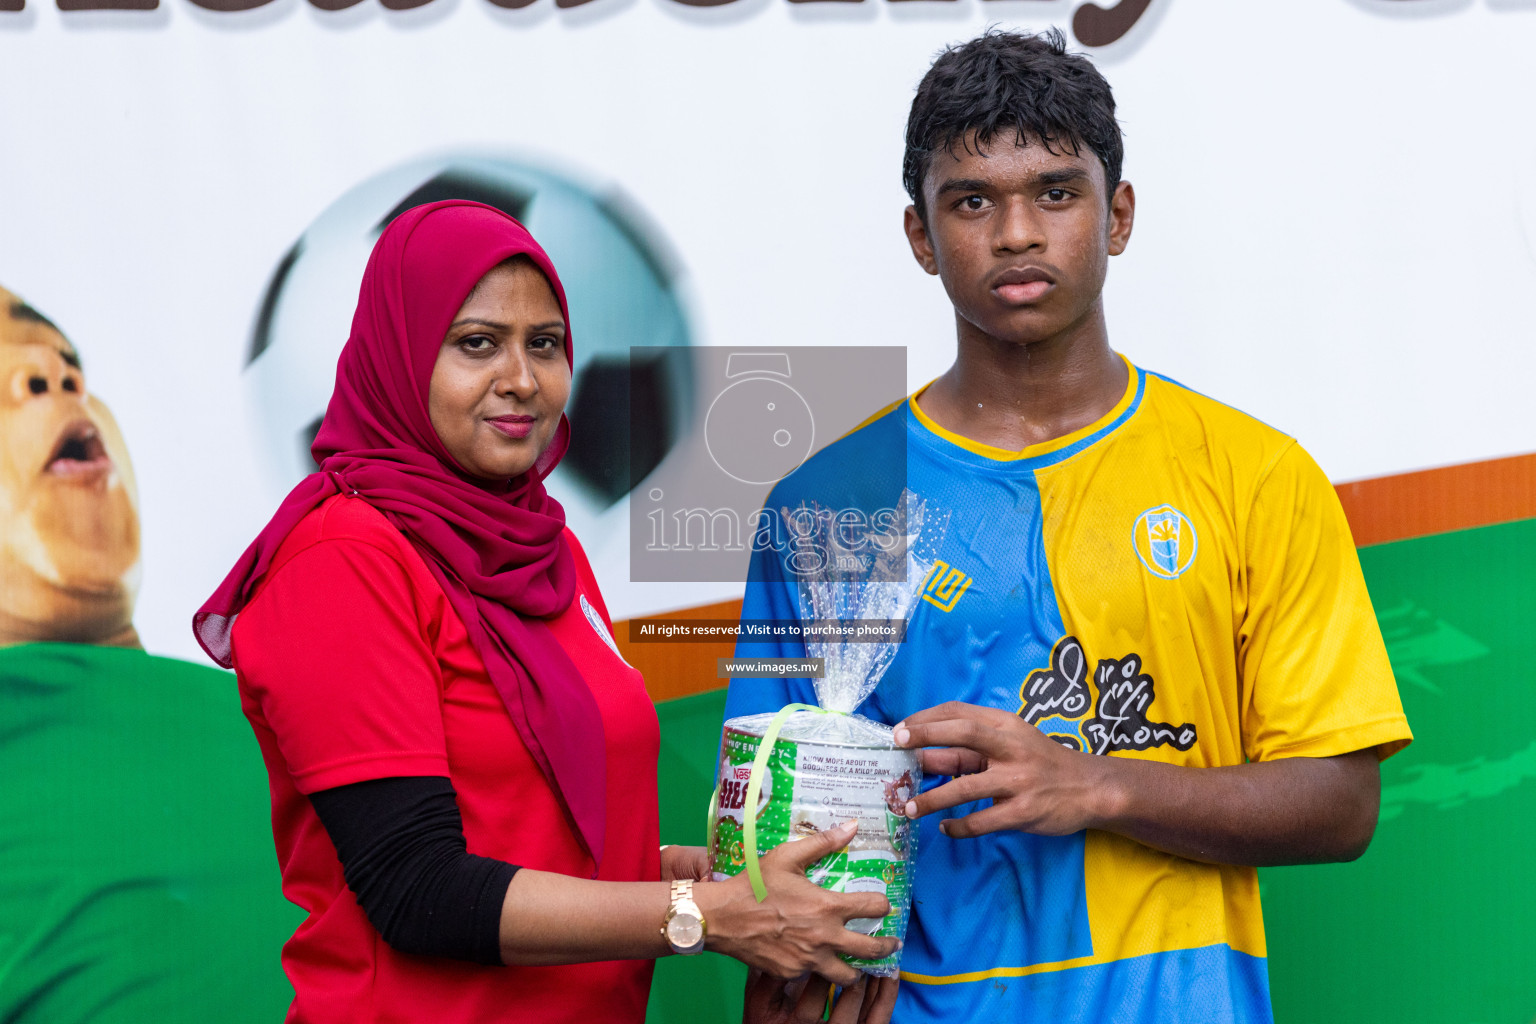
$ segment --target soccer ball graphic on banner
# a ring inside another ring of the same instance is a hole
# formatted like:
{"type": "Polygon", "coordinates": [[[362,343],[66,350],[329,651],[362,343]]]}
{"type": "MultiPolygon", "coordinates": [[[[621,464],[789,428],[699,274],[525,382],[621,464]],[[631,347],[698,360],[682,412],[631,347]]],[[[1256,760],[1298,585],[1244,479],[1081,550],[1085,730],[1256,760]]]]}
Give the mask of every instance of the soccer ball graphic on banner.
{"type": "Polygon", "coordinates": [[[352,188],[329,206],[277,264],[258,310],[245,372],[271,467],[281,494],[315,468],[309,452],[334,386],[336,361],[349,333],[359,285],[372,247],[385,226],[403,211],[431,201],[456,198],[478,201],[503,210],[521,221],[550,254],[568,294],[575,354],[573,388],[567,411],[572,424],[572,447],[549,482],[575,529],[594,526],[667,455],[682,433],[692,406],[691,359],[630,360],[630,347],[685,348],[692,344],[677,264],[660,233],[616,187],[596,186],[519,160],[491,155],[449,155],[415,161],[382,173],[352,188]],[[631,431],[631,403],[634,422],[647,425],[645,431],[631,431]]]}

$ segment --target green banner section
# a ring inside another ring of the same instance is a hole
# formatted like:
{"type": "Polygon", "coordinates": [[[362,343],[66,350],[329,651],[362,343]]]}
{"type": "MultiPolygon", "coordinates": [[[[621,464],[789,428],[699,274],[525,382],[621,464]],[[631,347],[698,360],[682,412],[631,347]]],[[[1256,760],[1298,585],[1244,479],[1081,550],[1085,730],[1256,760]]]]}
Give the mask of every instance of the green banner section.
{"type": "Polygon", "coordinates": [[[293,997],[278,960],[281,945],[302,920],[302,913],[282,899],[270,825],[266,775],[257,745],[242,714],[233,676],[213,669],[127,650],[60,644],[0,649],[0,1020],[14,1024],[276,1024],[293,997]]]}
{"type": "MultiPolygon", "coordinates": [[[[705,845],[709,803],[720,742],[726,691],[721,690],[657,704],[661,727],[659,771],[660,836],[663,843],[705,845]]],[[[697,1024],[740,1021],[747,968],[739,962],[708,951],[696,956],[663,958],[657,962],[646,1024],[697,1024]]]]}
{"type": "Polygon", "coordinates": [[[1382,766],[1382,815],[1372,847],[1354,864],[1274,869],[1261,872],[1274,1007],[1279,1024],[1530,1024],[1536,1017],[1536,519],[1362,549],[1361,559],[1416,742],[1382,766]]]}

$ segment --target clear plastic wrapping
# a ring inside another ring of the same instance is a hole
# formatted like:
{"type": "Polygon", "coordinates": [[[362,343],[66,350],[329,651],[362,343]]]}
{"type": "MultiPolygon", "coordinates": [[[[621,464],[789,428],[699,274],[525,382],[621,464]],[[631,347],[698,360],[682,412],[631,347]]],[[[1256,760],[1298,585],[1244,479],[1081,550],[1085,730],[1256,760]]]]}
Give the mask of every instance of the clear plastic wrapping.
{"type": "MultiPolygon", "coordinates": [[[[859,830],[847,847],[818,861],[807,875],[823,887],[841,892],[878,892],[887,897],[893,909],[885,918],[852,920],[847,927],[872,935],[904,937],[911,906],[911,862],[916,832],[904,814],[905,803],[918,791],[922,773],[915,752],[896,748],[889,726],[852,713],[874,690],[899,649],[898,641],[855,638],[848,630],[806,629],[803,638],[807,657],[824,659],[824,676],[813,681],[820,708],[745,716],[725,722],[710,835],[710,854],[715,879],[731,877],[747,869],[746,804],[756,758],[776,719],[780,727],[760,779],[754,817],[758,854],[856,818],[859,830]]],[[[948,521],[907,490],[884,544],[849,535],[819,510],[797,510],[801,540],[821,544],[829,567],[795,577],[801,625],[871,623],[895,626],[900,637],[917,604],[948,521]]],[[[894,976],[898,969],[899,953],[878,961],[848,960],[852,965],[871,975],[894,976]]]]}

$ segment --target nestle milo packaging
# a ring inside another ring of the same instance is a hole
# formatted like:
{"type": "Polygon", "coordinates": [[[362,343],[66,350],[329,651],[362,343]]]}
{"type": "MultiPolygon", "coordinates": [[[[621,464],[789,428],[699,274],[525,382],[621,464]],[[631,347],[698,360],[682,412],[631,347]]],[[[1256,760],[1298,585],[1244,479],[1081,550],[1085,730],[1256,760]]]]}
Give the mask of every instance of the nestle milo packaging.
{"type": "MultiPolygon", "coordinates": [[[[787,840],[803,838],[858,818],[858,831],[846,848],[820,859],[807,874],[813,882],[836,892],[875,892],[887,897],[893,909],[887,917],[851,920],[847,927],[870,935],[904,937],[910,909],[911,859],[916,830],[902,812],[905,804],[916,792],[922,776],[915,752],[893,748],[889,728],[861,717],[795,712],[787,718],[769,756],[755,809],[758,853],[766,853],[787,840]],[[842,741],[806,737],[826,732],[829,725],[842,735],[842,741]]],[[[773,715],[764,714],[733,719],[724,727],[717,806],[710,846],[713,876],[718,881],[745,871],[745,805],[753,763],[773,715]]],[[[895,975],[899,953],[878,961],[850,959],[850,964],[872,975],[895,975]]]]}
{"type": "MultiPolygon", "coordinates": [[[[917,604],[947,519],[927,511],[921,499],[906,491],[896,520],[905,543],[871,548],[862,563],[850,560],[848,531],[827,529],[833,517],[799,510],[798,521],[809,534],[797,536],[799,552],[816,541],[843,546],[827,563],[845,567],[836,572],[797,573],[787,564],[797,587],[805,655],[823,660],[823,677],[813,680],[819,706],[791,705],[778,712],[733,718],[724,725],[709,840],[713,877],[718,881],[744,872],[753,854],[746,827],[750,815],[756,834],[755,852],[758,857],[779,845],[858,819],[857,833],[846,848],[822,858],[807,873],[811,881],[837,892],[877,892],[887,897],[893,910],[883,918],[850,920],[848,928],[876,936],[904,937],[911,907],[912,859],[917,831],[902,812],[922,781],[916,752],[896,748],[890,727],[851,712],[871,694],[899,649],[899,640],[856,638],[901,636],[917,604]],[[899,629],[860,631],[834,627],[851,622],[895,624],[899,629]],[[754,772],[758,779],[755,804],[748,807],[754,772]],[[758,768],[764,742],[773,744],[758,768]]],[[[849,959],[850,964],[872,975],[895,976],[900,952],[876,961],[849,959]]]]}

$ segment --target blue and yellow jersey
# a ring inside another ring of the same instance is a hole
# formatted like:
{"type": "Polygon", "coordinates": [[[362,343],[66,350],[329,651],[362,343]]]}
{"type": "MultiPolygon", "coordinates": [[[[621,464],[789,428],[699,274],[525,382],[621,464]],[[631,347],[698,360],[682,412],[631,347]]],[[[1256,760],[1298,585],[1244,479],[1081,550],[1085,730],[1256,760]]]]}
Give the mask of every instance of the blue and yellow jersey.
{"type": "MultiPolygon", "coordinates": [[[[777,485],[770,506],[868,504],[871,488],[859,467],[887,464],[892,444],[905,447],[905,486],[951,515],[941,550],[900,652],[861,713],[888,723],[950,699],[1005,709],[1079,751],[1199,767],[1374,749],[1386,757],[1411,739],[1344,515],[1329,481],[1292,438],[1167,379],[1132,367],[1126,395],[1104,418],[1070,435],[1017,452],[991,448],[946,431],[909,398],[830,446],[777,485]]],[[[1014,832],[954,840],[938,831],[939,818],[976,811],[973,803],[921,820],[915,867],[914,911],[903,957],[898,1022],[1092,1020],[1161,1024],[1270,1021],[1264,934],[1255,869],[1195,863],[1097,830],[1057,838],[1014,832]]],[[[754,554],[743,619],[796,619],[796,591],[783,568],[784,551],[769,547],[754,554]]],[[[815,699],[809,680],[745,679],[731,684],[727,718],[815,699]]],[[[743,642],[737,656],[798,656],[799,642],[743,642]]]]}

